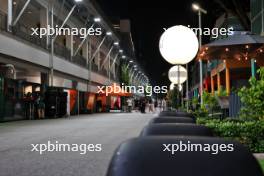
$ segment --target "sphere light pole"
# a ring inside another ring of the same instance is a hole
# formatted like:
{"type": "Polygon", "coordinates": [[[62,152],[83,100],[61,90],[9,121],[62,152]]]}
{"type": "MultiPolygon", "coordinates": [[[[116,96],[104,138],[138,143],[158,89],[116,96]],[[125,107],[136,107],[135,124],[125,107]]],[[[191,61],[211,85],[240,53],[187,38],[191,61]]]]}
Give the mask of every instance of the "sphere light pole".
{"type": "Polygon", "coordinates": [[[177,65],[173,66],[169,71],[168,74],[169,80],[173,83],[178,85],[184,83],[187,79],[187,71],[184,67],[179,65],[177,65]]]}
{"type": "MultiPolygon", "coordinates": [[[[167,29],[162,35],[159,42],[159,46],[160,52],[163,58],[168,62],[175,65],[176,64],[186,64],[186,69],[188,70],[188,63],[195,58],[199,48],[199,43],[196,34],[189,28],[185,26],[179,25],[178,26],[174,26],[167,29]]],[[[188,99],[188,80],[186,83],[186,98],[188,99]]],[[[187,70],[186,73],[186,80],[188,77],[188,72],[187,70]]],[[[188,101],[187,102],[187,112],[188,110],[188,101]]]]}
{"type": "MultiPolygon", "coordinates": [[[[205,14],[207,14],[207,11],[199,6],[198,4],[194,3],[192,5],[193,10],[198,11],[198,17],[199,25],[199,29],[203,28],[202,27],[202,19],[201,17],[202,13],[205,14]]],[[[203,63],[201,59],[199,61],[200,78],[200,91],[201,91],[200,100],[201,102],[199,103],[203,104],[202,94],[203,92],[203,63]]],[[[202,43],[202,37],[200,33],[199,35],[199,47],[201,47],[202,43]]]]}
{"type": "Polygon", "coordinates": [[[197,53],[199,48],[199,45],[197,37],[193,31],[189,28],[185,26],[179,25],[168,28],[165,32],[164,32],[160,38],[159,45],[159,49],[162,56],[166,61],[174,65],[178,64],[183,65],[181,64],[186,64],[193,60],[197,53]]]}

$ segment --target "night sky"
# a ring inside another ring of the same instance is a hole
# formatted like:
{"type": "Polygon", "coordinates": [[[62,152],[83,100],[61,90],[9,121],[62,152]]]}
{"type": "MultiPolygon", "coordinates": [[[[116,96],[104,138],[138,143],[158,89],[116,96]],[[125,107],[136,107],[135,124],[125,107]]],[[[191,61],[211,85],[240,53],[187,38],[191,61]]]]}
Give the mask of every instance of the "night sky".
{"type": "MultiPolygon", "coordinates": [[[[162,58],[159,52],[159,38],[163,32],[163,28],[167,28],[176,25],[191,25],[191,27],[198,27],[198,14],[192,10],[191,5],[195,0],[184,0],[180,1],[172,0],[145,1],[145,5],[142,1],[134,0],[97,0],[97,2],[106,15],[111,19],[131,19],[132,37],[135,44],[137,59],[139,63],[151,80],[152,84],[157,85],[169,85],[169,81],[167,75],[168,70],[172,66],[162,58]]],[[[223,10],[212,0],[205,0],[201,1],[197,1],[203,8],[208,10],[208,14],[203,17],[203,27],[213,27],[216,17],[220,15],[223,10]]],[[[208,39],[204,39],[206,42],[208,39]]]]}

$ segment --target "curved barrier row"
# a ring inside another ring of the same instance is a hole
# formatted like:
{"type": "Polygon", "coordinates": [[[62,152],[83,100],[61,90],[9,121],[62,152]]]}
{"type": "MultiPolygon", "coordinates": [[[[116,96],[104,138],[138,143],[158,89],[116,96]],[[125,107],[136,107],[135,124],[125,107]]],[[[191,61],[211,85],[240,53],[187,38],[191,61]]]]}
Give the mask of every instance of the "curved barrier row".
{"type": "Polygon", "coordinates": [[[190,123],[158,123],[154,124],[151,124],[145,127],[142,131],[140,136],[146,136],[165,135],[169,135],[167,136],[176,135],[180,135],[199,136],[213,136],[213,135],[212,131],[208,128],[204,126],[190,123]]]}
{"type": "Polygon", "coordinates": [[[184,112],[161,112],[159,117],[152,119],[148,125],[144,127],[138,138],[134,138],[122,143],[117,149],[113,156],[107,172],[107,176],[263,176],[262,170],[254,157],[248,149],[238,142],[215,137],[210,129],[204,126],[195,124],[195,117],[191,114],[184,112]]]}

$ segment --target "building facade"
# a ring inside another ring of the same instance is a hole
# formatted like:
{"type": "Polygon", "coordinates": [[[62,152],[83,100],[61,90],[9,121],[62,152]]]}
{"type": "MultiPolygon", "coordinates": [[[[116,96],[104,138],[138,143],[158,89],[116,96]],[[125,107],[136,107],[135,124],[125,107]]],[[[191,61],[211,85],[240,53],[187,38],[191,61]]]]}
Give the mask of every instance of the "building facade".
{"type": "MultiPolygon", "coordinates": [[[[213,49],[217,55],[210,54],[211,49],[210,44],[204,45],[202,51],[199,53],[198,58],[206,57],[207,53],[209,56],[208,61],[204,61],[203,74],[203,90],[219,96],[217,97],[228,97],[229,102],[226,107],[229,112],[225,116],[233,117],[238,116],[239,110],[241,106],[241,103],[235,91],[243,86],[248,85],[249,78],[255,74],[257,68],[263,66],[264,64],[261,57],[263,57],[262,53],[263,51],[261,44],[251,45],[247,45],[245,40],[253,34],[253,39],[256,38],[260,39],[263,34],[264,26],[263,28],[264,21],[263,0],[251,0],[250,5],[250,12],[249,14],[251,22],[251,31],[246,31],[241,24],[237,17],[232,14],[225,13],[218,18],[215,23],[215,28],[233,28],[233,34],[230,38],[241,40],[241,45],[237,44],[236,46],[231,44],[232,40],[227,40],[231,45],[227,45],[224,41],[222,46],[217,44],[213,49]]],[[[192,77],[189,84],[191,85],[191,95],[194,97],[198,97],[200,93],[199,88],[198,64],[193,64],[190,70],[190,74],[192,77]]],[[[219,36],[216,40],[211,40],[212,44],[216,41],[223,41],[230,36],[219,36]]],[[[220,106],[221,103],[219,98],[220,106]]]]}
{"type": "Polygon", "coordinates": [[[94,1],[87,1],[61,0],[56,1],[44,0],[0,0],[0,104],[0,119],[4,120],[26,118],[31,118],[28,113],[32,114],[34,110],[33,100],[40,95],[50,97],[47,101],[53,102],[50,108],[54,108],[57,113],[57,108],[62,106],[59,102],[66,101],[67,111],[68,115],[90,112],[96,110],[100,111],[109,109],[111,99],[97,95],[98,86],[109,85],[115,83],[119,84],[119,76],[120,60],[122,56],[119,45],[120,39],[117,32],[113,29],[111,24],[94,1]],[[85,37],[78,35],[48,35],[41,37],[32,35],[32,28],[46,28],[49,26],[54,27],[62,27],[71,29],[76,28],[101,28],[102,35],[89,35],[85,37]],[[65,95],[67,95],[63,99],[59,99],[65,95]]]}

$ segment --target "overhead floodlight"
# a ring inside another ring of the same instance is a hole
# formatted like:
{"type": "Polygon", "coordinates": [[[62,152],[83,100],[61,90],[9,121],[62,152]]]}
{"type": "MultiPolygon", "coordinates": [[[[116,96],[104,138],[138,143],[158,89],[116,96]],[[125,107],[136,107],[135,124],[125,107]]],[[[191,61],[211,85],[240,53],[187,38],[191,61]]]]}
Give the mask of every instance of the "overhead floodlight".
{"type": "Polygon", "coordinates": [[[94,22],[100,22],[101,20],[101,18],[97,17],[95,19],[94,17],[94,22]]]}
{"type": "Polygon", "coordinates": [[[119,53],[123,53],[123,50],[121,49],[120,48],[119,53]]]}
{"type": "Polygon", "coordinates": [[[200,6],[198,4],[194,3],[193,2],[192,7],[194,10],[200,10],[200,6]]]}
{"type": "Polygon", "coordinates": [[[207,14],[207,11],[199,6],[197,3],[193,3],[192,6],[193,10],[203,12],[201,13],[207,14]]]}
{"type": "Polygon", "coordinates": [[[119,45],[119,42],[114,42],[114,45],[117,45],[115,46],[119,45]]]}
{"type": "Polygon", "coordinates": [[[111,36],[112,34],[113,33],[109,31],[105,33],[107,34],[105,35],[111,36]]]}

